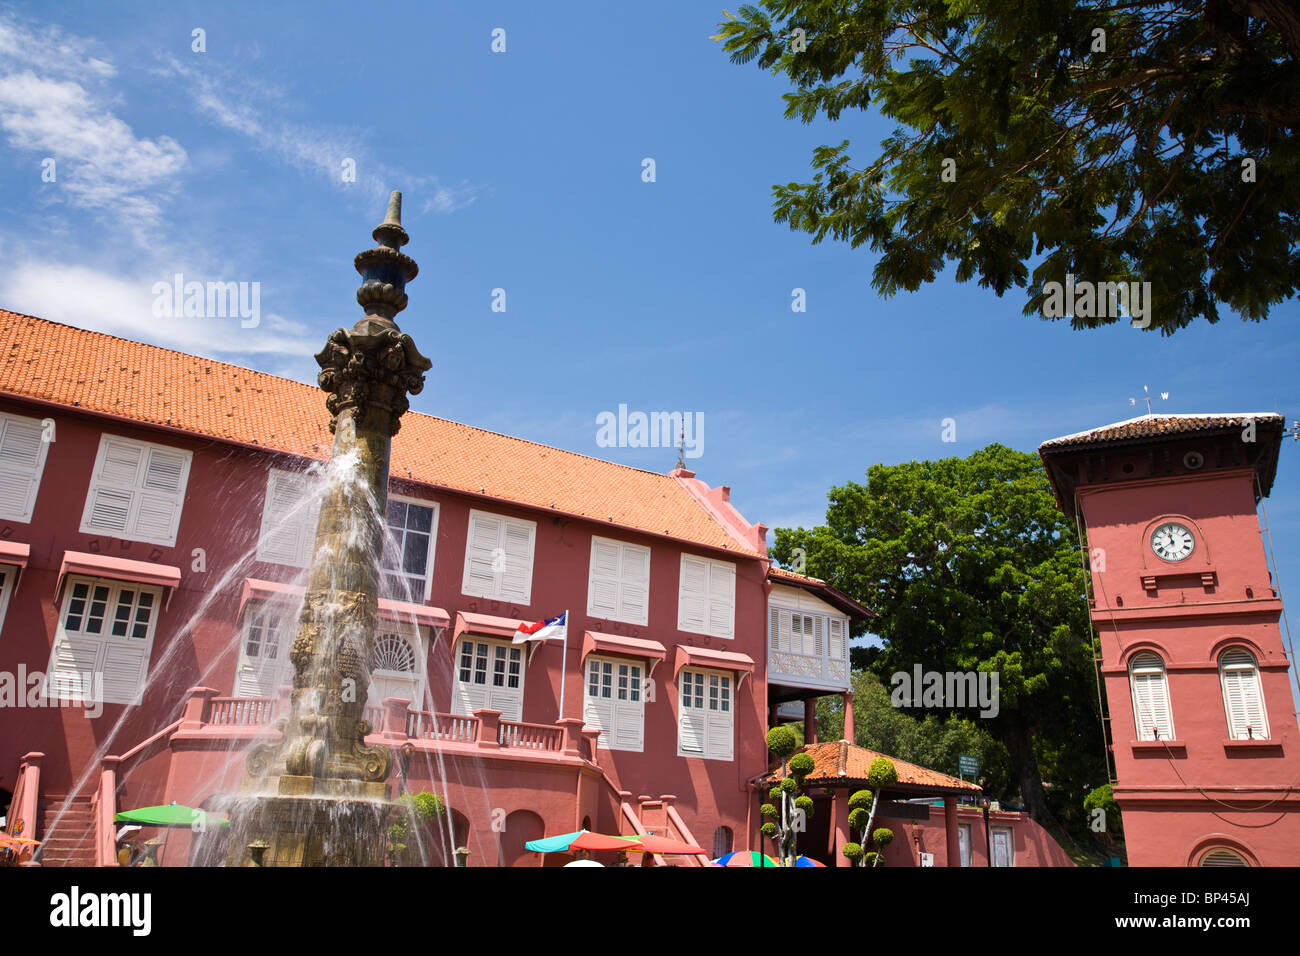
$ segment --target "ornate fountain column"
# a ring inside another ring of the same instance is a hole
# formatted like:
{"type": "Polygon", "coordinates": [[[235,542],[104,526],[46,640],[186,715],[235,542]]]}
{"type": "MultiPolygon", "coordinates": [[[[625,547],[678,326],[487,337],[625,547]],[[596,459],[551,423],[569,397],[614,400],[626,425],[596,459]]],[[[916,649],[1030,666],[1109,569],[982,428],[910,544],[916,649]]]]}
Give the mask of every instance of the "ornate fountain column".
{"type": "Polygon", "coordinates": [[[372,233],[379,246],[356,255],[354,265],[363,278],[356,297],[366,314],[353,328],[334,331],[316,358],[322,369],[317,380],[326,393],[334,440],[298,632],[291,651],[294,673],[290,712],[281,723],[282,739],[251,748],[246,763],[258,795],[254,806],[232,811],[232,819],[244,817],[229,859],[241,855],[249,837],[269,842],[266,865],[364,865],[382,862],[388,810],[386,780],[394,760],[388,748],[365,745],[371,727],[363,718],[377,616],[391,439],[409,405],[407,394],[419,394],[431,364],[393,319],[408,304],[404,286],[418,274],[417,263],[399,250],[410,240],[400,221],[401,195],[393,191],[385,220],[372,233]]]}

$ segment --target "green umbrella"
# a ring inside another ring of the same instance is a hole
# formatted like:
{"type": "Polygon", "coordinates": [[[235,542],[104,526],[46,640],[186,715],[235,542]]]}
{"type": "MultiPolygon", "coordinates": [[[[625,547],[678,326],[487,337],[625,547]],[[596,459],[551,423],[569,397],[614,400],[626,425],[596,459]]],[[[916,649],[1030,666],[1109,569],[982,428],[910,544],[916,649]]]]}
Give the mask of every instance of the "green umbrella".
{"type": "Polygon", "coordinates": [[[201,810],[173,803],[166,805],[141,808],[118,813],[115,818],[115,822],[127,822],[150,826],[203,829],[209,827],[222,827],[230,825],[230,821],[226,818],[201,810]]]}

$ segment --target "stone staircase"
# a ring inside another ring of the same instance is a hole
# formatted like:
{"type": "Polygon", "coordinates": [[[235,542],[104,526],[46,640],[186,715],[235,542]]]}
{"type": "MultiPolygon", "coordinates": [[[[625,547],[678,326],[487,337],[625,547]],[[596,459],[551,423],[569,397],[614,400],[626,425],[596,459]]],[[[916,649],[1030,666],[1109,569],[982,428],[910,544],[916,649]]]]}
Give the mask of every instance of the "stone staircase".
{"type": "Polygon", "coordinates": [[[46,798],[41,829],[43,844],[40,850],[40,862],[45,867],[95,866],[93,816],[90,797],[77,796],[72,798],[66,809],[59,815],[67,797],[51,795],[46,798]]]}

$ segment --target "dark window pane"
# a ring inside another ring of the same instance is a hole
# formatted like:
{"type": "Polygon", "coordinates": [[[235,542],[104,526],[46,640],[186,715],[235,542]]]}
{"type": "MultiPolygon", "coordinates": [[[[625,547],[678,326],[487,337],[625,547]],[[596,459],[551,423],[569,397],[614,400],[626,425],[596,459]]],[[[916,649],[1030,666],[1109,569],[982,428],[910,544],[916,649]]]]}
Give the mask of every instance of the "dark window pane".
{"type": "Polygon", "coordinates": [[[432,508],[415,505],[410,505],[406,525],[409,530],[425,534],[429,533],[431,526],[432,508]]]}

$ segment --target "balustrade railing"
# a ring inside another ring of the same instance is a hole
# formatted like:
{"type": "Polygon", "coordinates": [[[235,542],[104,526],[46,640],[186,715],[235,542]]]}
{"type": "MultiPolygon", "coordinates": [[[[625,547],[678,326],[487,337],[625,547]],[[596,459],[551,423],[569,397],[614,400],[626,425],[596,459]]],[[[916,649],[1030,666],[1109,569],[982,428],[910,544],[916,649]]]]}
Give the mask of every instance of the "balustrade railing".
{"type": "Polygon", "coordinates": [[[456,741],[471,743],[477,740],[479,722],[478,718],[470,716],[435,713],[419,710],[408,710],[406,717],[406,732],[408,737],[417,738],[456,741]]]}
{"type": "Polygon", "coordinates": [[[272,697],[250,697],[244,698],[219,697],[211,699],[207,723],[214,725],[229,726],[245,726],[266,725],[272,723],[277,708],[278,698],[272,697]]]}
{"type": "Polygon", "coordinates": [[[500,724],[499,743],[504,747],[532,749],[558,753],[563,747],[563,732],[561,728],[548,725],[502,720],[500,724]]]}

